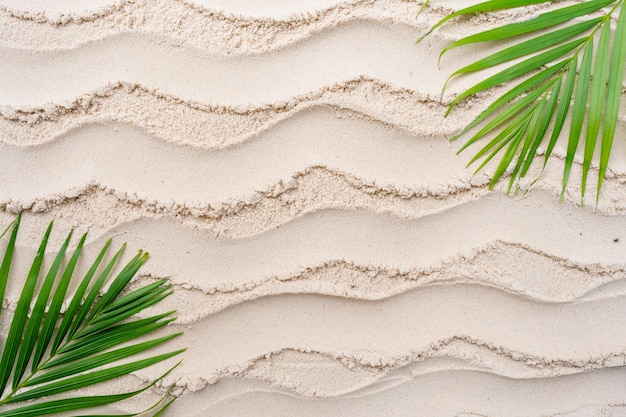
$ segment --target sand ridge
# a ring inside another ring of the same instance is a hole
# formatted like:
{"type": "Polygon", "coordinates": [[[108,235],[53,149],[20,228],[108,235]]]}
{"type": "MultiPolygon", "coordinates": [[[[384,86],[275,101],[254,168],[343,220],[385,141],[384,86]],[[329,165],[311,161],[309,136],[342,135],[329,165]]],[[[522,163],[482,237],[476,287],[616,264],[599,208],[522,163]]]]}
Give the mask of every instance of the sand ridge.
{"type": "MultiPolygon", "coordinates": [[[[419,5],[412,1],[394,0],[335,0],[290,2],[278,1],[247,2],[218,0],[202,1],[168,0],[133,0],[78,3],[51,1],[43,3],[3,0],[0,4],[0,21],[6,27],[26,30],[4,31],[0,36],[0,42],[12,46],[40,49],[63,45],[68,46],[128,31],[159,33],[182,38],[207,50],[220,51],[230,54],[258,53],[281,48],[314,35],[319,31],[355,20],[368,20],[386,22],[392,24],[408,24],[420,30],[427,30],[432,24],[452,11],[464,6],[464,0],[430,4],[429,13],[418,15],[419,5]]],[[[538,13],[551,5],[541,4],[525,8],[521,11],[502,11],[494,18],[477,17],[469,20],[472,26],[485,28],[494,25],[501,19],[519,20],[538,13]]],[[[463,26],[456,26],[452,30],[464,30],[463,26]]]]}

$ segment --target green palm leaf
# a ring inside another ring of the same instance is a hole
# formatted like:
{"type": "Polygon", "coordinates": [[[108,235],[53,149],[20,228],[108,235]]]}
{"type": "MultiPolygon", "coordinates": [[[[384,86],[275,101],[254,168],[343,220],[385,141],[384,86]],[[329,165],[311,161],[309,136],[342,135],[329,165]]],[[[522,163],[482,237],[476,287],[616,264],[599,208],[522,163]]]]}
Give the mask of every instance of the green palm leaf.
{"type": "MultiPolygon", "coordinates": [[[[501,159],[492,176],[491,189],[505,174],[510,173],[509,188],[526,175],[541,145],[547,141],[543,169],[547,164],[569,115],[571,116],[562,183],[562,196],[566,189],[581,137],[584,133],[581,197],[584,201],[587,179],[600,135],[600,159],[596,203],[607,169],[618,118],[626,55],[626,13],[622,7],[625,0],[588,0],[577,4],[550,10],[528,20],[507,24],[456,40],[443,48],[440,57],[452,49],[474,43],[498,42],[508,39],[523,38],[514,44],[480,59],[453,72],[444,85],[444,91],[451,79],[500,65],[509,65],[459,94],[448,107],[446,116],[463,100],[475,94],[520,78],[523,80],[502,95],[456,136],[453,140],[482,125],[480,129],[461,147],[461,151],[483,139],[492,138],[476,155],[469,164],[484,158],[478,170],[499,154],[501,159]],[[619,13],[616,29],[611,29],[611,20],[619,13]]],[[[428,33],[450,20],[460,16],[526,6],[543,2],[535,0],[516,1],[491,0],[455,12],[436,23],[428,33]]]]}
{"type": "MultiPolygon", "coordinates": [[[[0,357],[0,417],[11,416],[35,417],[68,412],[111,404],[131,398],[144,392],[166,376],[173,368],[143,388],[131,392],[92,396],[80,396],[80,389],[126,375],[169,359],[181,353],[184,349],[146,356],[146,352],[175,338],[182,333],[167,334],[156,337],[150,335],[175,320],[174,311],[136,319],[136,314],[154,305],[172,293],[168,280],[160,280],[124,294],[125,289],[147,258],[147,253],[139,252],[117,275],[104,293],[100,295],[124,249],[120,249],[98,275],[99,267],[111,244],[109,239],[78,286],[65,313],[60,313],[87,235],[82,236],[67,264],[62,267],[72,235],[71,231],[45,275],[43,282],[38,283],[52,226],[52,222],[45,233],[23,286],[0,357]],[[54,395],[66,393],[64,398],[55,400],[54,395]]],[[[9,277],[21,216],[17,217],[1,237],[10,229],[11,233],[0,268],[0,295],[3,296],[9,277]]],[[[169,393],[147,410],[132,414],[118,414],[115,416],[132,416],[147,412],[157,417],[173,402],[167,398],[169,393]]]]}

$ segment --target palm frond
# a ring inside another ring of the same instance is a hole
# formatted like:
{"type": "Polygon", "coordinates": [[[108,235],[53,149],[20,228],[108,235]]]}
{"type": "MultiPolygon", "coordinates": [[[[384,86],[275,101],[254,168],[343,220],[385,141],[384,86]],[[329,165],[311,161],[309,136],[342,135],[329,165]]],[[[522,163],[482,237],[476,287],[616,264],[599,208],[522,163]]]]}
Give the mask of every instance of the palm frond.
{"type": "MultiPolygon", "coordinates": [[[[501,158],[490,183],[490,189],[509,171],[511,176],[508,189],[525,176],[541,145],[546,141],[544,169],[558,140],[568,115],[571,119],[562,182],[562,196],[566,189],[585,123],[581,196],[584,202],[588,174],[597,148],[598,137],[601,132],[599,165],[596,198],[597,203],[607,168],[618,119],[626,55],[626,12],[622,6],[625,0],[588,0],[583,2],[550,10],[525,21],[510,23],[456,40],[443,48],[440,58],[447,52],[455,48],[475,43],[497,42],[509,39],[524,38],[512,45],[454,71],[444,85],[444,91],[450,79],[508,63],[509,66],[475,84],[457,96],[448,107],[446,116],[463,100],[478,93],[520,78],[521,82],[509,89],[456,136],[453,140],[479,126],[484,125],[462,146],[461,151],[480,140],[495,135],[476,155],[469,164],[484,158],[479,170],[498,154],[501,158]],[[611,18],[619,14],[615,29],[611,28],[611,18]]],[[[521,7],[544,2],[536,0],[490,0],[452,13],[436,23],[427,34],[453,18],[478,13],[521,7]]]]}
{"type": "MultiPolygon", "coordinates": [[[[150,335],[175,320],[173,311],[138,319],[134,318],[136,314],[154,305],[172,293],[171,286],[165,278],[132,291],[123,293],[149,255],[140,251],[117,275],[104,293],[100,295],[120,257],[124,247],[119,250],[99,273],[100,266],[111,244],[109,239],[78,286],[65,313],[61,315],[61,308],[85,243],[86,235],[82,236],[67,264],[62,267],[73,232],[69,233],[48,270],[42,283],[38,283],[52,226],[52,222],[45,233],[23,286],[2,351],[0,362],[0,417],[33,417],[63,413],[106,405],[125,400],[141,394],[168,375],[175,366],[146,386],[131,392],[92,396],[80,395],[80,389],[126,375],[167,360],[181,353],[184,349],[148,356],[144,353],[177,337],[179,333],[156,337],[150,335]],[[64,393],[65,397],[56,400],[53,396],[64,393]]],[[[12,229],[0,268],[0,295],[3,296],[9,277],[21,215],[6,230],[12,229]]],[[[139,413],[117,415],[132,416],[149,412],[155,416],[160,415],[173,401],[166,395],[150,408],[139,413]]]]}

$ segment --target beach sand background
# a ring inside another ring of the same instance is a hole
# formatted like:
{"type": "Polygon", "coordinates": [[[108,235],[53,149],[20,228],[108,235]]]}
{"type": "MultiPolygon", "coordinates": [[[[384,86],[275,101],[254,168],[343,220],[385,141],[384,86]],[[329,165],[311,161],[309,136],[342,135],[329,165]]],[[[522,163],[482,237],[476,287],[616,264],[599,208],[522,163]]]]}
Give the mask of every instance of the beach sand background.
{"type": "MultiPolygon", "coordinates": [[[[86,253],[93,256],[110,236],[118,245],[128,241],[127,259],[140,247],[152,254],[137,280],[139,284],[170,276],[176,291],[158,309],[177,309],[179,320],[170,328],[186,333],[162,349],[187,348],[183,363],[163,384],[175,383],[180,397],[166,416],[626,416],[626,186],[626,145],[621,117],[608,177],[597,209],[592,197],[580,208],[580,158],[576,162],[563,204],[558,201],[565,148],[559,144],[545,171],[527,194],[523,191],[542,171],[536,163],[517,196],[506,196],[502,185],[488,192],[489,171],[475,175],[464,167],[473,153],[455,154],[462,143],[447,140],[488,105],[497,90],[468,101],[444,119],[446,103],[478,79],[475,75],[454,81],[442,96],[441,87],[450,72],[474,59],[478,46],[448,53],[437,70],[437,56],[445,44],[467,33],[540,13],[546,5],[452,22],[417,45],[414,41],[437,20],[472,1],[435,1],[418,17],[420,3],[396,0],[245,0],[45,1],[0,0],[0,223],[5,224],[24,210],[15,275],[25,271],[47,222],[56,219],[52,242],[58,245],[72,226],[76,235],[89,230],[86,253]]],[[[165,370],[165,363],[107,385],[127,390],[165,370]]],[[[157,398],[162,387],[133,404],[115,405],[114,410],[135,409],[157,398]]],[[[4,304],[14,309],[20,282],[13,281],[4,304]]],[[[589,190],[596,189],[595,165],[589,190]]]]}

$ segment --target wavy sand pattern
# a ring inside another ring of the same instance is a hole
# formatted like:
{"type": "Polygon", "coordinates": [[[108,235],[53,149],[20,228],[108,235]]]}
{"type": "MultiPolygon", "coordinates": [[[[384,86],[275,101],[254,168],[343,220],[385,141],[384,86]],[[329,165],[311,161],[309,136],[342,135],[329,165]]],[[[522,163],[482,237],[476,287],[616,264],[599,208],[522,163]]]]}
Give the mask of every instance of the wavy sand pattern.
{"type": "MultiPolygon", "coordinates": [[[[447,42],[473,30],[528,17],[551,5],[538,5],[488,18],[481,16],[450,24],[419,45],[413,41],[440,17],[472,1],[435,2],[418,17],[419,3],[400,0],[257,0],[148,0],[30,1],[0,0],[0,220],[5,225],[18,211],[25,211],[16,270],[24,272],[45,223],[55,218],[52,242],[61,242],[63,231],[89,232],[85,252],[93,255],[107,238],[129,243],[125,258],[141,247],[152,254],[135,285],[169,276],[176,290],[161,308],[177,309],[184,335],[169,346],[188,346],[184,364],[163,383],[176,383],[181,396],[166,416],[387,416],[571,416],[626,415],[626,219],[626,143],[617,139],[599,207],[579,206],[580,159],[575,160],[572,183],[562,203],[557,202],[565,149],[559,143],[551,163],[527,195],[505,196],[503,185],[489,192],[487,174],[472,175],[465,167],[472,153],[455,155],[461,145],[447,140],[489,104],[494,92],[470,100],[445,119],[446,103],[478,78],[471,76],[455,81],[442,97],[440,89],[450,69],[472,60],[467,50],[451,53],[437,72],[437,53],[447,42]]],[[[157,375],[158,366],[121,379],[122,386],[157,375]]],[[[17,303],[19,283],[12,283],[4,298],[10,310],[17,303]]],[[[538,176],[542,167],[534,165],[523,188],[538,176]]],[[[618,139],[626,132],[626,118],[618,123],[618,139]]],[[[145,405],[158,394],[153,391],[140,400],[145,405]]],[[[592,165],[591,183],[598,166],[592,165]]]]}

